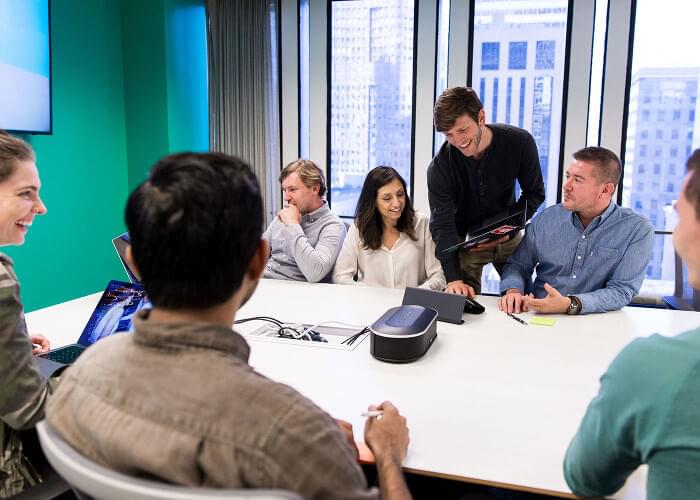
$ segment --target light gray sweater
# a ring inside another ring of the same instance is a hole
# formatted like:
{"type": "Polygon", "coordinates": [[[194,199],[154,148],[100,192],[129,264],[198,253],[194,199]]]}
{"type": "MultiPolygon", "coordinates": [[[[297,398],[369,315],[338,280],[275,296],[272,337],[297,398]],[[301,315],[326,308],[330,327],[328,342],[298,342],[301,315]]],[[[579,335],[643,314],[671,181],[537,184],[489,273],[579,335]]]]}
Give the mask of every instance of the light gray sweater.
{"type": "Polygon", "coordinates": [[[336,214],[332,213],[325,201],[323,205],[315,211],[302,215],[301,224],[284,225],[276,216],[262,236],[270,244],[271,254],[264,274],[265,278],[282,279],[313,282],[328,281],[342,246],[346,233],[345,225],[336,214]]]}

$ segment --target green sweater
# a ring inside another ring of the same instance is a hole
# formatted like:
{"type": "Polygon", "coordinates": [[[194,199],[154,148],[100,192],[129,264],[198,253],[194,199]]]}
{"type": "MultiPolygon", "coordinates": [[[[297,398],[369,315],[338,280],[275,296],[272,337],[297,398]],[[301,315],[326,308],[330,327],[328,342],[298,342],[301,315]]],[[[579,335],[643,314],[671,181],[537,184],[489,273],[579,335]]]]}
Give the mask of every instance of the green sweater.
{"type": "Polygon", "coordinates": [[[568,448],[564,463],[565,479],[574,493],[580,496],[602,496],[611,494],[620,489],[629,475],[641,464],[649,464],[647,495],[648,500],[700,498],[700,328],[674,337],[653,336],[634,340],[617,356],[601,379],[600,391],[590,404],[578,431],[568,448]]]}

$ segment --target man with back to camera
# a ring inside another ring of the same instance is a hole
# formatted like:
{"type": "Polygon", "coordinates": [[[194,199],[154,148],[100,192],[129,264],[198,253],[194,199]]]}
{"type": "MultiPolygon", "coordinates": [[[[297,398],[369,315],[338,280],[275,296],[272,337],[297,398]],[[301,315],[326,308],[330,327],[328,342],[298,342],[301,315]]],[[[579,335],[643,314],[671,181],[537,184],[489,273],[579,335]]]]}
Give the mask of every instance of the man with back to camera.
{"type": "MultiPolygon", "coordinates": [[[[357,499],[378,498],[378,491],[369,488],[358,462],[350,424],[337,422],[291,387],[276,383],[255,372],[248,364],[250,348],[243,337],[231,330],[236,312],[253,293],[269,256],[269,244],[261,238],[263,213],[259,184],[247,163],[220,153],[185,153],[166,157],[153,166],[149,178],[130,195],[126,209],[126,221],[131,239],[126,256],[140,277],[154,309],[140,311],[134,320],[134,334],[109,336],[88,349],[65,374],[46,411],[49,424],[79,452],[98,463],[133,476],[149,476],[180,485],[225,488],[276,488],[296,491],[306,499],[357,499]]],[[[410,498],[400,467],[408,446],[408,430],[404,419],[389,401],[369,408],[382,410],[384,415],[367,419],[364,438],[375,456],[382,498],[410,498]]]]}
{"type": "Polygon", "coordinates": [[[532,136],[525,130],[502,124],[486,124],[484,108],[475,91],[468,87],[453,87],[446,90],[439,96],[434,107],[434,121],[436,130],[445,134],[446,141],[428,166],[427,179],[431,214],[430,229],[436,244],[436,253],[442,265],[448,283],[446,291],[473,296],[481,291],[481,277],[483,266],[491,262],[499,273],[508,258],[523,237],[519,234],[480,244],[470,249],[452,253],[443,253],[444,250],[464,240],[469,231],[524,208],[527,201],[527,218],[531,217],[546,197],[536,144],[532,136]],[[519,200],[515,200],[515,180],[519,182],[522,192],[519,200]]]}
{"type": "MultiPolygon", "coordinates": [[[[658,334],[635,340],[622,350],[601,378],[599,393],[591,402],[576,434],[567,451],[564,463],[564,474],[568,485],[578,496],[607,496],[620,489],[630,474],[641,464],[648,464],[647,495],[648,500],[700,498],[700,371],[700,327],[674,337],[665,337],[658,334]]],[[[675,250],[686,263],[688,270],[688,281],[693,288],[700,289],[700,150],[695,150],[688,161],[688,172],[675,207],[679,219],[672,236],[675,250]]]]}
{"type": "Polygon", "coordinates": [[[337,215],[331,212],[323,197],[326,192],[326,185],[323,173],[315,163],[309,160],[298,159],[292,162],[283,169],[279,178],[282,188],[285,205],[263,234],[263,238],[270,244],[271,254],[264,273],[264,278],[272,278],[314,282],[327,281],[338,257],[346,234],[346,227],[337,215]]]}
{"type": "Polygon", "coordinates": [[[621,164],[614,152],[601,147],[586,147],[573,154],[573,161],[566,170],[566,180],[563,185],[563,202],[545,209],[529,224],[522,242],[508,260],[502,275],[500,309],[509,313],[518,313],[522,310],[543,313],[557,313],[580,314],[617,310],[628,304],[641,287],[654,243],[654,229],[647,219],[628,208],[621,208],[612,199],[620,178],[621,164]],[[537,274],[533,285],[530,280],[534,270],[537,274]]]}

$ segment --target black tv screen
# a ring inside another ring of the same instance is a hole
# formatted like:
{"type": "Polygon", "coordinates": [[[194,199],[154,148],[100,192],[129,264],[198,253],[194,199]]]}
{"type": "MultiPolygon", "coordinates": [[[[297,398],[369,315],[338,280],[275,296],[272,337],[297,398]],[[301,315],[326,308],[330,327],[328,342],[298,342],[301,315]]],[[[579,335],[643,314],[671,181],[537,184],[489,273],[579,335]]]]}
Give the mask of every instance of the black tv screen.
{"type": "Polygon", "coordinates": [[[49,0],[0,0],[0,129],[24,133],[51,133],[51,68],[50,53],[49,0]]]}

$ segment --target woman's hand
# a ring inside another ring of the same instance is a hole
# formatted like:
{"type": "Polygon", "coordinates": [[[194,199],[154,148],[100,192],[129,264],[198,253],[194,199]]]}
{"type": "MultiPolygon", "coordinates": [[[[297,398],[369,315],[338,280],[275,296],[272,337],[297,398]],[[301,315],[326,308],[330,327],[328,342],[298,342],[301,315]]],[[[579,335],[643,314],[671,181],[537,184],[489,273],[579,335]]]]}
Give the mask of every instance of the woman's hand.
{"type": "Polygon", "coordinates": [[[40,334],[33,334],[29,336],[31,341],[34,346],[32,353],[36,355],[44,354],[50,350],[50,343],[48,339],[44,336],[40,334]]]}

